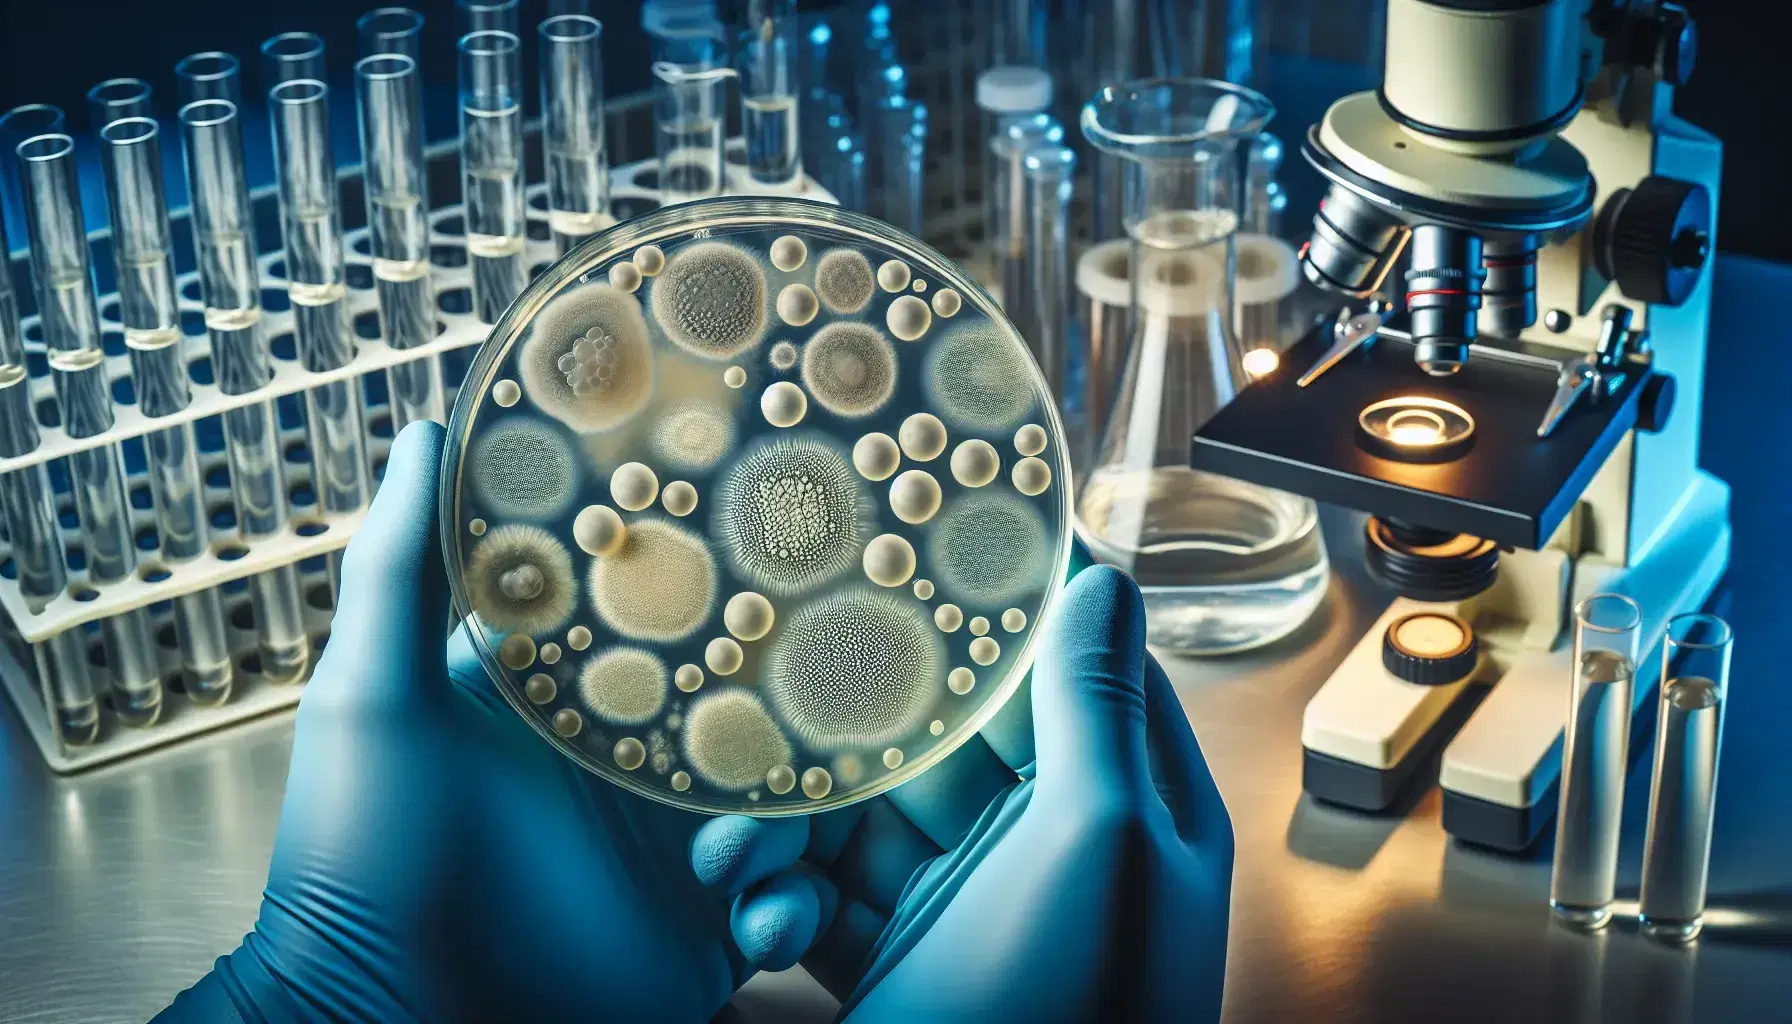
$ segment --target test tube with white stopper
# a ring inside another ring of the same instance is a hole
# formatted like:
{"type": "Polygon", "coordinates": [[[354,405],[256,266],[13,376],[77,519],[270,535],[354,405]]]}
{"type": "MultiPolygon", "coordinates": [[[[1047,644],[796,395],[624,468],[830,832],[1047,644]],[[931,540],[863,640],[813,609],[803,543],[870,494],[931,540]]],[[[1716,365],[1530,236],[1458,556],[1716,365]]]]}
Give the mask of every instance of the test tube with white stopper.
{"type": "MultiPolygon", "coordinates": [[[[299,78],[277,84],[269,93],[287,281],[295,323],[297,354],[307,370],[319,373],[340,370],[355,360],[356,345],[348,314],[337,183],[329,129],[329,89],[319,80],[299,78]]],[[[366,506],[372,491],[364,434],[360,379],[351,377],[319,385],[306,393],[306,414],[313,471],[312,488],[325,515],[347,515],[366,506]]],[[[331,580],[338,578],[340,551],[331,554],[331,580]]]]}
{"type": "MultiPolygon", "coordinates": [[[[360,135],[364,166],[366,214],[382,337],[391,348],[405,351],[426,345],[436,338],[436,321],[430,277],[428,201],[419,71],[415,58],[401,52],[365,55],[356,65],[360,135]]],[[[390,367],[387,372],[394,430],[420,420],[447,421],[440,361],[423,357],[390,367]]],[[[363,18],[363,45],[415,45],[414,35],[372,33],[363,18]]],[[[399,14],[377,12],[383,21],[396,20],[399,14]]]]}
{"type": "Polygon", "coordinates": [[[1027,66],[997,66],[981,72],[976,79],[975,100],[982,113],[984,229],[985,246],[989,251],[991,283],[1002,282],[996,271],[1002,256],[1012,256],[1022,236],[1013,211],[1020,210],[1025,186],[1022,159],[1031,147],[1024,137],[1011,146],[1006,140],[1008,128],[1017,123],[1035,124],[1033,135],[1040,135],[1050,123],[1049,113],[1054,91],[1053,77],[1042,68],[1027,66]]]}
{"type": "MultiPolygon", "coordinates": [[[[271,357],[262,311],[252,212],[244,176],[240,119],[238,105],[225,100],[199,100],[180,108],[188,189],[192,202],[192,224],[215,380],[222,394],[233,396],[250,394],[272,379],[271,357]]],[[[274,403],[262,400],[225,411],[222,416],[239,535],[246,542],[278,536],[286,527],[287,508],[274,403]]],[[[309,669],[310,647],[296,565],[286,565],[251,576],[248,580],[262,672],[270,682],[297,682],[309,669]]]]}
{"type": "MultiPolygon", "coordinates": [[[[45,464],[0,474],[0,516],[6,524],[10,553],[20,592],[34,615],[63,593],[67,584],[66,553],[45,464]]],[[[68,745],[86,745],[98,739],[100,718],[81,628],[65,630],[34,646],[43,701],[50,711],[53,731],[68,745]]],[[[22,457],[36,450],[41,440],[30,393],[30,382],[11,274],[0,274],[0,457],[22,457]]],[[[9,252],[4,224],[0,223],[0,252],[9,252]]]]}
{"type": "Polygon", "coordinates": [[[467,33],[459,42],[460,65],[459,84],[463,199],[466,213],[467,244],[472,270],[474,312],[484,323],[495,323],[527,282],[523,258],[526,236],[520,43],[514,33],[484,30],[467,33]]]}
{"type": "MultiPolygon", "coordinates": [[[[114,417],[78,185],[78,169],[73,139],[63,133],[29,138],[17,148],[30,242],[31,258],[44,341],[66,433],[76,439],[96,437],[113,428],[114,417]]],[[[101,585],[127,580],[136,568],[137,554],[122,460],[116,445],[102,445],[70,454],[67,464],[84,541],[89,581],[101,585]]],[[[162,705],[161,670],[147,610],[135,609],[101,620],[115,713],[129,726],[150,726],[160,717],[162,705]]]]}
{"type": "Polygon", "coordinates": [[[1635,602],[1622,595],[1603,593],[1584,598],[1575,608],[1573,668],[1562,748],[1556,840],[1549,899],[1557,919],[1577,929],[1596,930],[1609,923],[1615,891],[1624,781],[1641,613],[1635,602]]]}
{"type": "Polygon", "coordinates": [[[558,255],[562,254],[586,238],[615,222],[610,210],[601,47],[602,25],[598,20],[580,13],[552,17],[540,23],[540,80],[543,117],[542,135],[548,188],[549,221],[558,255]]]}
{"type": "Polygon", "coordinates": [[[802,166],[799,132],[799,97],[795,74],[797,21],[795,0],[748,0],[745,32],[741,36],[737,63],[740,79],[742,124],[748,173],[757,184],[774,187],[792,186],[801,178],[802,166]]]}
{"type": "MultiPolygon", "coordinates": [[[[113,120],[99,132],[108,195],[120,317],[133,371],[138,409],[151,418],[177,414],[190,404],[191,390],[176,291],[172,233],[167,212],[158,124],[147,116],[113,120]]],[[[184,563],[203,555],[210,546],[203,484],[193,426],[185,423],[149,432],[144,438],[146,472],[154,499],[161,558],[170,563],[184,563]]],[[[236,678],[220,596],[215,588],[174,597],[172,606],[187,698],[201,704],[218,704],[230,696],[236,678]]]]}
{"type": "Polygon", "coordinates": [[[1706,903],[1710,852],[1733,635],[1726,621],[1711,614],[1695,613],[1675,617],[1669,622],[1664,644],[1648,823],[1644,846],[1639,912],[1643,934],[1660,941],[1677,944],[1694,940],[1702,930],[1706,903]]]}

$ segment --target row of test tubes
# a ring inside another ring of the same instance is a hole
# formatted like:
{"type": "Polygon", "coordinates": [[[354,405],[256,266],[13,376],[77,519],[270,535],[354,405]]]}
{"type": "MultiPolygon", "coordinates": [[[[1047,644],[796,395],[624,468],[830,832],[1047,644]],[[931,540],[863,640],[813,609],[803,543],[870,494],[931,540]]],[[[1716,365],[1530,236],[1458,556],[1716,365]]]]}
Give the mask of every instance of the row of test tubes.
{"type": "MultiPolygon", "coordinates": [[[[1654,752],[1638,907],[1642,933],[1670,945],[1690,941],[1703,930],[1719,761],[1733,641],[1730,625],[1714,614],[1692,613],[1670,619],[1662,644],[1654,752]]],[[[1574,670],[1563,742],[1557,827],[1550,888],[1550,905],[1557,919],[1578,930],[1602,929],[1613,916],[1642,612],[1632,599],[1616,594],[1594,594],[1577,605],[1573,650],[1574,670]]]]}
{"type": "MultiPolygon", "coordinates": [[[[220,414],[236,536],[211,536],[200,447],[191,421],[152,430],[141,441],[157,541],[143,552],[133,529],[126,467],[119,443],[89,447],[65,457],[87,581],[73,581],[52,480],[64,469],[48,460],[0,475],[0,506],[19,592],[32,616],[66,593],[81,601],[135,575],[151,585],[208,551],[239,553],[293,529],[282,468],[282,442],[274,401],[238,403],[220,414]]],[[[242,138],[245,103],[240,63],[228,53],[206,51],[178,62],[178,125],[211,371],[223,396],[251,395],[274,377],[242,138]]],[[[415,349],[436,340],[420,71],[423,16],[406,8],[381,8],[361,17],[355,75],[372,275],[382,338],[393,349],[415,349]]],[[[177,416],[195,400],[178,299],[175,243],[150,85],[139,79],[112,79],[90,91],[90,118],[104,173],[120,319],[135,403],[147,418],[177,416]]],[[[55,107],[29,104],[0,116],[0,170],[16,180],[25,215],[40,329],[59,422],[72,440],[103,436],[116,422],[77,170],[77,141],[55,107]]],[[[355,361],[323,40],[311,33],[284,33],[262,45],[265,97],[278,187],[280,238],[297,358],[312,373],[340,371],[355,361]]],[[[516,1],[463,3],[459,75],[462,181],[475,313],[495,322],[526,283],[522,89],[516,1]]],[[[538,28],[550,227],[560,253],[611,223],[598,21],[578,11],[550,16],[538,28]]],[[[237,693],[245,664],[269,684],[301,681],[313,663],[298,565],[287,563],[247,577],[256,658],[240,662],[218,587],[185,594],[170,601],[181,689],[192,704],[220,705],[237,693]]],[[[102,702],[124,726],[147,728],[162,719],[166,678],[146,606],[99,620],[105,674],[95,674],[85,628],[70,627],[31,646],[54,734],[66,747],[90,745],[102,738],[102,702]]],[[[350,516],[366,507],[374,487],[361,379],[341,374],[303,395],[311,487],[322,516],[350,516]]],[[[0,275],[0,457],[29,457],[42,442],[26,344],[10,275],[0,275]]],[[[392,430],[414,420],[446,421],[446,390],[440,360],[427,355],[388,367],[392,430]]]]}

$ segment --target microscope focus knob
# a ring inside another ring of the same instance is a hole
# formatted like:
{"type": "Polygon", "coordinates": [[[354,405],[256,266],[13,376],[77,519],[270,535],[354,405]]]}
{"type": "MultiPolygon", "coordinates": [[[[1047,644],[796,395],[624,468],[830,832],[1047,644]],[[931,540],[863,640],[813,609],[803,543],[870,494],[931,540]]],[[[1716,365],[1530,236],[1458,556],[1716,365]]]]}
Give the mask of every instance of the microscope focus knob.
{"type": "Polygon", "coordinates": [[[1657,372],[1651,374],[1644,382],[1639,399],[1637,418],[1635,428],[1644,433],[1658,433],[1666,427],[1673,410],[1676,394],[1676,380],[1671,374],[1657,372]]]}
{"type": "Polygon", "coordinates": [[[1617,283],[1625,296],[1640,302],[1677,306],[1684,302],[1697,284],[1711,253],[1712,217],[1710,194],[1702,185],[1664,176],[1649,176],[1630,189],[1620,189],[1606,201],[1595,228],[1595,262],[1600,272],[1617,283]]]}
{"type": "Polygon", "coordinates": [[[1427,611],[1408,615],[1390,624],[1383,636],[1382,660],[1384,668],[1397,678],[1416,685],[1435,686],[1458,682],[1470,674],[1478,664],[1478,640],[1471,626],[1458,617],[1440,612],[1427,611]]]}

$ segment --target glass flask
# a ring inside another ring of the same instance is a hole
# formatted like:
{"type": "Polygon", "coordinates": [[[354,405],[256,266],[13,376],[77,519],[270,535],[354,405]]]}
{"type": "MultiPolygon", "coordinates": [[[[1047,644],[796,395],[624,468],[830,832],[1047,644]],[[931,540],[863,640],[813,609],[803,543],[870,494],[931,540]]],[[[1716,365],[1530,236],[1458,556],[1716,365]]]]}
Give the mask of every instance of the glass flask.
{"type": "Polygon", "coordinates": [[[1294,631],[1322,601],[1330,569],[1312,500],[1189,468],[1191,437],[1248,379],[1231,318],[1241,186],[1238,144],[1256,138],[1274,110],[1258,92],[1225,83],[1198,79],[1155,79],[1105,86],[1082,111],[1082,130],[1093,146],[1120,159],[1123,168],[1124,224],[1130,243],[1132,317],[1127,352],[1095,464],[1079,493],[1077,530],[1097,558],[1131,571],[1144,591],[1150,643],[1188,654],[1219,654],[1258,647],[1294,631]]]}

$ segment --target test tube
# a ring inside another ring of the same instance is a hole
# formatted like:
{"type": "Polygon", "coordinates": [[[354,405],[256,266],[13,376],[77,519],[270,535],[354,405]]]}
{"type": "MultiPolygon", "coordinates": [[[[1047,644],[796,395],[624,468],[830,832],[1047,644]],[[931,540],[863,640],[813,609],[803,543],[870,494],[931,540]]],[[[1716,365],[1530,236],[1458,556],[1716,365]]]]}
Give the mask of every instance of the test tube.
{"type": "Polygon", "coordinates": [[[1701,933],[1706,902],[1710,848],[1733,635],[1728,623],[1713,615],[1697,613],[1678,616],[1670,621],[1664,643],[1656,743],[1640,893],[1640,923],[1644,934],[1660,941],[1682,944],[1701,933]]]}
{"type": "MultiPolygon", "coordinates": [[[[20,592],[34,613],[63,592],[67,583],[66,555],[45,464],[0,474],[0,515],[5,522],[20,592]]],[[[69,745],[89,745],[99,736],[98,706],[81,629],[70,629],[36,645],[40,686],[57,735],[69,745]]],[[[28,455],[38,447],[40,436],[33,409],[17,302],[10,273],[0,274],[0,456],[13,457],[28,455]]],[[[0,223],[0,252],[9,253],[4,225],[0,223]]]]}
{"type": "Polygon", "coordinates": [[[205,51],[182,58],[175,66],[179,100],[183,107],[202,100],[225,100],[240,109],[243,101],[239,60],[230,53],[219,51],[205,51]]]}
{"type": "Polygon", "coordinates": [[[385,7],[369,11],[356,20],[359,45],[358,54],[363,57],[385,54],[403,55],[416,63],[421,58],[421,32],[426,19],[414,10],[398,7],[385,7]]]}
{"type": "Polygon", "coordinates": [[[738,65],[740,80],[742,130],[745,137],[748,172],[757,184],[775,187],[791,186],[802,174],[800,142],[798,90],[794,69],[797,21],[795,0],[749,0],[747,7],[747,30],[742,34],[738,65]]]}
{"type": "MultiPolygon", "coordinates": [[[[45,344],[66,432],[73,438],[93,437],[111,429],[114,420],[78,186],[78,172],[73,139],[64,133],[30,138],[18,146],[34,277],[45,344]]],[[[127,579],[136,567],[136,553],[122,461],[117,446],[105,445],[68,455],[67,462],[86,550],[89,580],[100,585],[127,579]]],[[[135,609],[101,621],[116,714],[128,725],[147,726],[159,719],[162,704],[161,675],[147,610],[135,609]]]]}
{"type": "MultiPolygon", "coordinates": [[[[227,100],[201,100],[180,108],[193,231],[215,379],[224,395],[249,394],[272,379],[271,358],[262,315],[251,207],[244,177],[239,107],[227,100]]],[[[258,402],[226,411],[222,417],[239,534],[246,541],[277,535],[285,527],[286,511],[277,423],[272,402],[258,402]]],[[[309,644],[296,565],[285,565],[248,578],[263,675],[271,682],[297,682],[309,668],[309,644]]]]}
{"type": "Polygon", "coordinates": [[[558,254],[563,254],[582,240],[614,222],[610,212],[601,47],[602,24],[595,19],[578,13],[549,18],[538,27],[541,42],[540,75],[544,150],[549,201],[549,220],[558,254]]]}
{"type": "Polygon", "coordinates": [[[153,90],[149,83],[139,78],[114,78],[96,84],[87,93],[92,131],[97,135],[108,125],[118,120],[133,117],[150,117],[153,90]]]}
{"type": "Polygon", "coordinates": [[[472,267],[474,312],[484,323],[495,323],[527,282],[523,255],[526,238],[520,44],[514,33],[481,29],[461,38],[459,88],[463,195],[467,228],[467,245],[472,267]]]}
{"type": "Polygon", "coordinates": [[[321,36],[308,32],[288,32],[272,36],[261,44],[265,86],[270,89],[286,81],[301,79],[325,80],[325,43],[321,36]]]}
{"type": "Polygon", "coordinates": [[[503,32],[516,37],[519,33],[519,0],[457,0],[457,8],[463,35],[482,32],[503,32]]]}
{"type": "Polygon", "coordinates": [[[984,153],[983,191],[985,214],[985,247],[991,251],[992,269],[995,261],[994,250],[1005,231],[1014,232],[1007,212],[1011,203],[1018,209],[1018,199],[1024,188],[1021,161],[1024,152],[1007,159],[1004,141],[1009,125],[1023,122],[1034,123],[1042,116],[1048,116],[1055,87],[1051,75],[1041,68],[1028,66],[992,67],[977,76],[974,98],[982,114],[982,138],[989,140],[984,153]]]}
{"type": "Polygon", "coordinates": [[[692,69],[662,60],[652,66],[659,84],[655,115],[662,206],[720,195],[725,178],[724,129],[721,118],[723,84],[735,72],[725,68],[692,69]]]}
{"type": "MultiPolygon", "coordinates": [[[[365,200],[377,301],[383,337],[391,348],[407,351],[427,344],[436,337],[429,259],[427,183],[423,155],[423,127],[418,69],[414,57],[392,53],[368,55],[356,64],[360,133],[365,175],[365,200]]],[[[394,429],[420,420],[447,421],[439,360],[422,358],[392,366],[387,371],[394,429]]]]}
{"type": "MultiPolygon", "coordinates": [[[[172,416],[190,403],[190,388],[176,293],[172,235],[167,214],[158,125],[148,117],[114,119],[100,133],[121,317],[140,410],[149,417],[172,416]]],[[[186,562],[206,552],[209,542],[201,472],[191,423],[150,432],[144,439],[146,469],[154,499],[161,556],[171,563],[186,562]]],[[[235,674],[220,597],[215,588],[176,597],[172,604],[188,699],[205,705],[227,700],[233,688],[235,674]]]]}
{"type": "MultiPolygon", "coordinates": [[[[348,315],[335,164],[331,147],[327,85],[315,79],[290,79],[270,90],[273,147],[280,198],[282,234],[298,355],[308,371],[325,372],[340,369],[355,360],[356,346],[348,315]]],[[[365,442],[360,380],[351,377],[310,388],[305,397],[314,490],[324,514],[341,515],[359,510],[367,504],[372,491],[365,442]]],[[[339,552],[331,552],[331,579],[339,577],[339,552]]]]}
{"type": "Polygon", "coordinates": [[[1076,165],[1075,153],[1063,145],[1047,145],[1033,149],[1023,159],[1026,181],[1026,301],[1019,306],[1026,327],[1016,323],[1046,378],[1049,388],[1066,420],[1078,419],[1082,412],[1076,385],[1082,374],[1081,352],[1074,338],[1071,306],[1069,209],[1076,165]]]}
{"type": "Polygon", "coordinates": [[[1618,594],[1600,593],[1577,604],[1573,651],[1573,673],[1562,749],[1556,841],[1549,899],[1557,919],[1577,929],[1596,930],[1609,923],[1614,896],[1631,705],[1641,614],[1636,602],[1618,594]]]}
{"type": "Polygon", "coordinates": [[[41,135],[65,132],[66,116],[60,108],[46,104],[26,104],[11,108],[4,115],[0,115],[0,215],[4,214],[4,208],[15,206],[22,210],[23,203],[19,190],[21,177],[17,164],[17,147],[26,140],[41,135]]]}
{"type": "Polygon", "coordinates": [[[1026,291],[1026,180],[1024,164],[1025,155],[1036,147],[1062,145],[1064,129],[1050,114],[1037,113],[1002,120],[999,133],[990,140],[989,151],[993,174],[987,206],[989,219],[988,234],[991,258],[991,281],[999,291],[998,297],[1006,311],[1013,297],[1026,291]]]}

